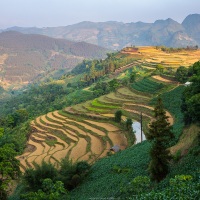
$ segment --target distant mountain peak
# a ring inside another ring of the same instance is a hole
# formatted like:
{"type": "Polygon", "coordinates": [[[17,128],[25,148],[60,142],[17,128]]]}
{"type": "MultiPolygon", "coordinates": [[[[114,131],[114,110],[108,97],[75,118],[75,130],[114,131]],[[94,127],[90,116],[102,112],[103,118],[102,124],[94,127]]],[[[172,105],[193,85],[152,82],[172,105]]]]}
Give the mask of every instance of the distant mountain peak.
{"type": "Polygon", "coordinates": [[[199,46],[200,44],[200,14],[191,14],[186,17],[182,23],[182,25],[185,29],[188,35],[194,39],[199,46]]]}
{"type": "Polygon", "coordinates": [[[145,23],[140,21],[136,22],[126,23],[113,21],[101,22],[96,22],[84,21],[73,25],[57,27],[43,28],[26,28],[14,27],[9,29],[14,30],[24,33],[29,34],[38,34],[50,36],[50,37],[67,39],[71,41],[83,41],[110,49],[114,50],[118,50],[129,45],[147,46],[156,45],[163,45],[176,47],[183,46],[187,43],[191,42],[190,46],[196,43],[196,45],[200,45],[200,14],[191,14],[186,17],[182,24],[170,18],[157,20],[153,23],[145,23]]]}
{"type": "Polygon", "coordinates": [[[183,20],[182,25],[185,21],[189,20],[196,21],[200,21],[200,14],[191,14],[189,15],[183,20]]]}

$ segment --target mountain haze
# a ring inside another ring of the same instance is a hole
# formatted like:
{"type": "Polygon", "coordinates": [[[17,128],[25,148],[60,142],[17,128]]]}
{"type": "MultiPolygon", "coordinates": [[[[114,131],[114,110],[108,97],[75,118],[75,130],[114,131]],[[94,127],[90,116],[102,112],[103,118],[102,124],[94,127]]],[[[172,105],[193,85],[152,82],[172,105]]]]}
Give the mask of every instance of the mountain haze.
{"type": "Polygon", "coordinates": [[[36,27],[29,28],[13,27],[8,29],[30,34],[30,33],[46,35],[51,37],[58,38],[63,38],[68,39],[72,41],[84,41],[89,43],[94,44],[107,48],[111,49],[118,50],[126,46],[135,45],[140,46],[147,45],[149,46],[162,45],[174,47],[184,47],[192,45],[200,45],[200,14],[194,14],[186,17],[182,24],[179,23],[169,18],[165,20],[158,20],[153,23],[135,22],[137,23],[126,23],[110,21],[108,22],[87,22],[87,21],[72,25],[59,27],[35,28],[36,27]]]}
{"type": "Polygon", "coordinates": [[[51,38],[47,36],[34,34],[23,34],[18,32],[12,31],[0,33],[0,78],[1,82],[18,83],[27,83],[34,80],[35,78],[39,76],[41,77],[57,70],[61,70],[68,71],[74,67],[84,59],[104,58],[107,49],[83,42],[75,42],[63,39],[59,39],[51,38]]]}
{"type": "Polygon", "coordinates": [[[200,15],[198,14],[194,14],[187,16],[183,22],[182,24],[186,31],[189,36],[195,39],[198,43],[199,45],[200,43],[200,15]]]}

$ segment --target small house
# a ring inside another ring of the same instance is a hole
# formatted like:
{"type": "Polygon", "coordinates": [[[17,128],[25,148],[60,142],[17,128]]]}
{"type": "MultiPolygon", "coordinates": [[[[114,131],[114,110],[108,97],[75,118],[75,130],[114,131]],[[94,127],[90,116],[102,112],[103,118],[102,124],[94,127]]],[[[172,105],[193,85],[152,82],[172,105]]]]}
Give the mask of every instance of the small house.
{"type": "Polygon", "coordinates": [[[114,145],[114,146],[110,148],[110,151],[116,152],[115,153],[120,151],[121,150],[119,145],[114,145]]]}
{"type": "Polygon", "coordinates": [[[185,86],[189,86],[193,83],[188,81],[183,85],[185,86]]]}

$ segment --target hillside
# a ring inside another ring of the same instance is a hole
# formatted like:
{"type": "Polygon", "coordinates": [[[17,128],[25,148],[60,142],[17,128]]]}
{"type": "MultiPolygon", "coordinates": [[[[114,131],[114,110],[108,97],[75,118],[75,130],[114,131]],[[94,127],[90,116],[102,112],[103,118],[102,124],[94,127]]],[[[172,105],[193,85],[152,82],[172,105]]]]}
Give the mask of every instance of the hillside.
{"type": "Polygon", "coordinates": [[[69,190],[70,198],[75,199],[104,198],[111,197],[125,199],[131,198],[136,199],[161,199],[187,197],[186,199],[199,197],[199,166],[200,162],[199,151],[199,112],[193,112],[193,104],[198,111],[199,100],[198,77],[196,80],[196,72],[199,76],[199,61],[192,66],[192,62],[199,60],[199,50],[191,49],[176,49],[160,47],[130,47],[116,53],[109,54],[105,60],[84,61],[71,72],[65,75],[59,80],[55,80],[34,86],[21,94],[1,105],[2,115],[0,119],[1,126],[5,129],[5,133],[0,141],[4,143],[13,143],[18,154],[16,158],[20,163],[20,170],[25,173],[24,179],[32,184],[21,182],[11,198],[19,200],[24,199],[21,195],[31,191],[28,195],[33,196],[41,189],[41,185],[34,188],[36,181],[40,184],[42,179],[51,178],[54,182],[58,180],[63,182],[65,189],[69,190]],[[166,144],[172,154],[169,174],[164,180],[157,184],[150,181],[147,171],[149,160],[150,141],[140,142],[140,138],[127,125],[127,119],[132,119],[134,123],[140,121],[142,112],[144,134],[148,133],[149,125],[154,119],[154,106],[159,95],[162,98],[168,121],[173,127],[174,137],[166,144]],[[176,71],[183,62],[190,77],[194,74],[194,86],[186,87],[177,82],[176,71]],[[113,119],[117,110],[122,110],[122,119],[119,124],[113,119]],[[190,106],[188,110],[189,116],[185,115],[187,109],[182,113],[183,98],[185,94],[191,100],[185,99],[185,107],[190,106]],[[109,149],[117,144],[122,151],[112,154],[109,149]],[[184,129],[185,116],[193,122],[184,129]],[[45,161],[53,165],[41,165],[46,168],[37,167],[45,161]],[[48,171],[54,166],[55,174],[48,171]],[[89,169],[83,161],[92,165],[89,169]],[[58,168],[64,164],[65,169],[58,168]],[[171,62],[176,58],[176,62],[171,62]],[[188,93],[183,92],[187,89],[188,93]],[[38,175],[33,174],[37,171],[38,175]]]}
{"type": "Polygon", "coordinates": [[[68,39],[72,41],[83,41],[101,46],[105,48],[116,50],[122,49],[126,46],[134,45],[139,46],[150,46],[163,45],[173,47],[184,47],[189,46],[200,45],[199,36],[199,28],[200,24],[199,19],[200,14],[196,14],[187,16],[183,23],[181,24],[169,18],[165,20],[157,20],[153,23],[135,22],[130,23],[114,22],[113,21],[107,22],[87,22],[87,21],[72,25],[59,27],[33,28],[35,27],[30,28],[12,27],[7,30],[13,30],[28,34],[32,33],[45,35],[56,38],[63,38],[68,39]]]}
{"type": "Polygon", "coordinates": [[[177,67],[182,66],[188,67],[199,60],[200,52],[200,50],[191,49],[186,49],[182,48],[178,49],[170,50],[170,48],[166,48],[166,50],[162,47],[156,47],[148,46],[146,47],[138,47],[137,51],[133,48],[129,47],[122,49],[121,53],[128,56],[137,58],[137,62],[143,66],[143,67],[151,69],[152,67],[156,68],[159,64],[169,69],[170,68],[176,69],[177,67]]]}
{"type": "Polygon", "coordinates": [[[65,72],[65,73],[73,68],[84,59],[99,58],[105,57],[106,49],[90,44],[83,42],[74,42],[63,39],[54,39],[46,36],[30,34],[24,34],[16,32],[8,31],[10,32],[4,32],[0,34],[0,83],[5,87],[8,85],[17,84],[15,85],[25,84],[36,81],[37,79],[45,76],[51,73],[57,73],[61,75],[65,72]]]}

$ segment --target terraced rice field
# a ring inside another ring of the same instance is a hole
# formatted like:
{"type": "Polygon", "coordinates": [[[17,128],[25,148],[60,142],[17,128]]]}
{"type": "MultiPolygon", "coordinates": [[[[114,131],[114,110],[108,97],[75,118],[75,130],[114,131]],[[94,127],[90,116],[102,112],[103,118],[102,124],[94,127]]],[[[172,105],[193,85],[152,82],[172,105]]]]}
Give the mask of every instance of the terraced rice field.
{"type": "MultiPolygon", "coordinates": [[[[68,107],[62,111],[55,111],[39,117],[31,122],[32,132],[27,143],[27,147],[22,155],[17,157],[20,161],[20,165],[22,173],[27,167],[34,167],[35,163],[39,164],[43,161],[49,162],[58,166],[60,161],[67,156],[74,161],[78,161],[85,160],[91,163],[102,157],[106,156],[112,146],[118,144],[122,150],[128,146],[129,142],[127,138],[127,133],[115,125],[110,121],[114,116],[115,110],[122,110],[123,114],[122,119],[125,121],[127,117],[138,120],[142,111],[145,123],[148,124],[153,118],[153,107],[148,106],[148,104],[152,97],[146,95],[146,93],[138,90],[125,87],[121,87],[115,92],[108,94],[87,102],[70,107],[68,107]]],[[[173,117],[168,113],[171,120],[170,122],[173,124],[173,117]]]]}
{"type": "Polygon", "coordinates": [[[34,167],[35,163],[39,164],[43,161],[49,162],[58,166],[60,161],[67,156],[75,162],[76,161],[86,160],[90,163],[92,163],[98,159],[106,155],[110,148],[115,144],[121,145],[121,149],[127,148],[127,140],[125,136],[119,128],[107,122],[98,122],[87,118],[80,120],[73,119],[75,117],[64,112],[55,111],[39,117],[30,123],[34,132],[31,134],[27,143],[27,147],[22,155],[17,157],[20,161],[20,167],[22,172],[29,167],[34,167]]]}
{"type": "Polygon", "coordinates": [[[132,52],[131,48],[127,51],[123,52],[123,50],[121,53],[129,54],[131,56],[136,57],[140,56],[140,59],[136,61],[138,62],[148,64],[152,65],[150,66],[161,64],[167,67],[171,67],[178,68],[179,66],[183,66],[187,67],[192,65],[195,62],[199,61],[200,55],[200,50],[194,50],[188,51],[184,50],[180,52],[176,52],[170,53],[165,52],[159,49],[156,49],[156,47],[150,46],[146,46],[144,47],[138,47],[138,51],[136,52],[133,50],[132,52]]]}

